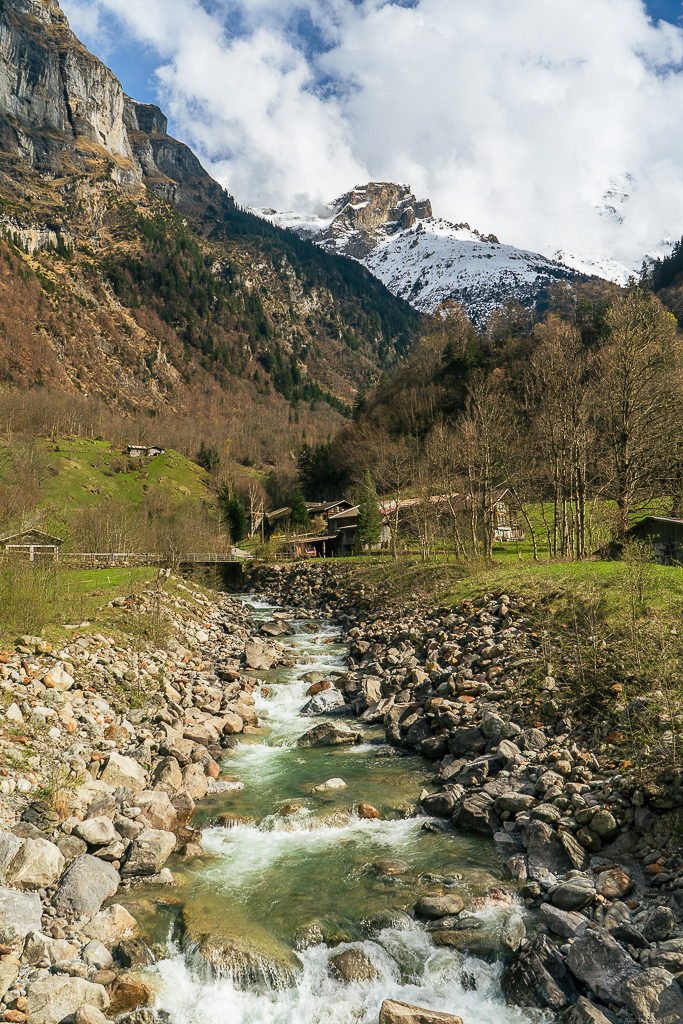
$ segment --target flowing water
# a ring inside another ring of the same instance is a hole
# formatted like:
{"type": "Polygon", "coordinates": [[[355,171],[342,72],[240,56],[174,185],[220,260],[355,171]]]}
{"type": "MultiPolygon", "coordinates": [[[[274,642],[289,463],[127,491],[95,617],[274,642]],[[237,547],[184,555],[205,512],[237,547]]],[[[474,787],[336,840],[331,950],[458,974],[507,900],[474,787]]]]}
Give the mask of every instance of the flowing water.
{"type": "MultiPolygon", "coordinates": [[[[203,932],[235,934],[263,948],[292,949],[298,931],[317,923],[327,942],[300,951],[300,970],[251,985],[230,976],[212,977],[196,950],[170,942],[175,954],[153,968],[153,984],[159,994],[157,1006],[173,1024],[376,1024],[382,999],[389,998],[460,1015],[466,1024],[508,1024],[551,1019],[542,1015],[505,1006],[499,984],[500,965],[436,947],[422,925],[404,919],[370,937],[362,920],[383,911],[408,911],[424,893],[458,892],[485,928],[499,927],[510,910],[486,899],[487,890],[501,877],[492,841],[479,836],[424,831],[425,818],[415,813],[421,789],[432,781],[432,768],[420,758],[386,759],[375,757],[384,729],[368,729],[364,742],[349,747],[313,749],[295,747],[296,738],[322,719],[299,716],[313,671],[324,677],[344,670],[346,652],[329,623],[292,624],[311,631],[279,639],[289,647],[297,666],[266,673],[269,694],[257,696],[257,710],[266,730],[264,735],[246,737],[222,760],[223,775],[243,781],[244,790],[207,797],[197,817],[206,856],[188,867],[168,862],[182,882],[176,890],[133,890],[125,901],[141,922],[142,933],[149,941],[172,938],[181,906],[203,932]],[[350,946],[362,946],[377,970],[376,979],[348,984],[332,978],[327,960],[350,946]],[[360,800],[378,808],[382,819],[360,820],[354,811],[360,800]],[[347,787],[317,795],[312,788],[331,778],[342,778],[347,787]],[[240,820],[233,828],[215,826],[216,816],[227,813],[240,820]]],[[[273,608],[253,601],[254,618],[270,618],[273,608]]]]}

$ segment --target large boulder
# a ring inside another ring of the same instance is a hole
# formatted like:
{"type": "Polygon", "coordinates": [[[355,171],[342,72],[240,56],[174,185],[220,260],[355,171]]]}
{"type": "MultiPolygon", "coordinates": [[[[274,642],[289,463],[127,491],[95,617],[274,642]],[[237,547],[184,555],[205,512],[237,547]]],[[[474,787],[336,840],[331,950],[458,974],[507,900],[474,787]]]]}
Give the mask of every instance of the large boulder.
{"type": "Polygon", "coordinates": [[[379,1024],[463,1024],[461,1018],[450,1014],[418,1007],[389,999],[384,999],[380,1011],[379,1024]]]}
{"type": "Polygon", "coordinates": [[[445,894],[438,896],[425,896],[420,899],[415,907],[415,912],[421,917],[432,919],[437,919],[452,915],[460,914],[464,907],[464,903],[458,894],[445,894]]]}
{"type": "Polygon", "coordinates": [[[554,830],[547,823],[537,820],[532,820],[523,834],[524,843],[527,849],[529,877],[535,881],[540,881],[549,873],[557,875],[564,874],[573,867],[565,849],[554,830]]]}
{"type": "Polygon", "coordinates": [[[300,714],[306,716],[312,716],[321,715],[334,709],[340,709],[344,707],[344,698],[339,690],[332,688],[320,692],[311,698],[300,710],[300,714]]]}
{"type": "Polygon", "coordinates": [[[172,831],[177,823],[177,812],[171,801],[167,792],[162,790],[155,790],[151,791],[144,791],[137,795],[136,803],[144,813],[152,828],[172,831]]]}
{"type": "Polygon", "coordinates": [[[44,839],[25,839],[12,861],[7,872],[7,882],[19,889],[30,890],[37,890],[53,884],[60,876],[65,864],[65,859],[58,847],[54,844],[44,839]]]}
{"type": "Polygon", "coordinates": [[[328,971],[333,978],[349,983],[370,980],[374,980],[378,975],[377,969],[372,960],[362,948],[352,947],[330,957],[328,961],[328,971]]]}
{"type": "Polygon", "coordinates": [[[269,670],[277,658],[277,652],[273,649],[257,643],[251,642],[245,643],[245,650],[244,654],[247,667],[254,670],[269,670]]]}
{"type": "Polygon", "coordinates": [[[148,788],[145,770],[132,758],[123,756],[113,751],[109,757],[107,766],[102,773],[100,780],[115,788],[125,787],[131,790],[134,795],[148,788]]]}
{"type": "Polygon", "coordinates": [[[52,964],[62,961],[69,961],[78,957],[79,951],[65,939],[59,940],[53,939],[39,932],[32,932],[27,936],[22,955],[22,962],[32,965],[36,965],[43,960],[48,960],[52,964]]]}
{"type": "Polygon", "coordinates": [[[82,935],[87,939],[99,941],[107,945],[111,945],[123,938],[134,933],[138,928],[138,923],[122,905],[115,904],[96,914],[82,930],[82,935]]]}
{"type": "Polygon", "coordinates": [[[93,917],[100,909],[104,902],[116,893],[120,880],[119,874],[111,864],[89,854],[83,854],[75,859],[64,873],[52,901],[53,906],[60,912],[93,917]]]}
{"type": "Polygon", "coordinates": [[[540,912],[542,920],[552,932],[564,938],[576,938],[584,933],[588,925],[588,919],[578,912],[564,911],[548,903],[543,903],[540,908],[540,912]]]}
{"type": "Polygon", "coordinates": [[[164,830],[145,828],[131,845],[127,859],[121,870],[122,876],[127,877],[138,875],[147,876],[157,874],[175,848],[176,838],[174,834],[164,830]]]}
{"type": "Polygon", "coordinates": [[[639,1024],[679,1024],[683,1019],[683,991],[677,980],[666,970],[659,968],[652,968],[644,971],[638,975],[627,978],[621,989],[621,997],[626,1006],[636,1018],[639,1024]]]}
{"type": "Polygon", "coordinates": [[[317,725],[298,738],[297,747],[315,747],[334,746],[358,742],[361,733],[342,724],[333,722],[324,722],[317,725]]]}
{"type": "Polygon", "coordinates": [[[576,939],[572,945],[566,961],[573,976],[581,981],[600,999],[607,1003],[624,1004],[621,994],[623,983],[633,975],[643,970],[613,937],[608,930],[602,928],[586,929],[582,937],[576,939]]]}
{"type": "Polygon", "coordinates": [[[73,828],[73,833],[76,837],[81,839],[90,846],[103,846],[118,840],[120,838],[119,834],[115,831],[112,820],[107,816],[99,816],[97,817],[89,818],[81,822],[73,828]]]}
{"type": "Polygon", "coordinates": [[[482,791],[466,796],[455,809],[451,819],[454,825],[462,829],[481,832],[487,835],[492,835],[501,829],[501,823],[494,809],[494,798],[488,793],[482,791]]]}
{"type": "Polygon", "coordinates": [[[163,758],[157,765],[152,775],[152,785],[155,790],[165,791],[172,795],[182,788],[182,776],[179,764],[176,757],[168,756],[163,758]]]}
{"type": "Polygon", "coordinates": [[[461,757],[465,755],[471,756],[483,752],[487,744],[487,740],[481,731],[475,727],[467,727],[454,730],[449,739],[448,746],[451,753],[457,757],[461,757]]]}
{"type": "Polygon", "coordinates": [[[17,836],[12,833],[6,832],[0,832],[0,877],[4,877],[12,861],[22,844],[22,840],[17,836]]]}
{"type": "Polygon", "coordinates": [[[558,950],[546,935],[541,935],[519,952],[514,960],[504,971],[501,980],[503,990],[508,1002],[518,1006],[549,1009],[558,1012],[574,1003],[578,999],[579,994],[558,950]]]}
{"type": "Polygon", "coordinates": [[[611,1024],[611,1021],[595,1006],[590,1001],[584,997],[580,997],[567,1013],[564,1019],[564,1024],[611,1024]]]}
{"type": "Polygon", "coordinates": [[[201,799],[206,795],[208,788],[208,780],[204,771],[200,764],[190,764],[184,769],[182,782],[183,790],[187,792],[193,801],[201,799]]]}
{"type": "Polygon", "coordinates": [[[27,934],[32,931],[41,931],[42,905],[38,893],[23,893],[12,889],[0,887],[0,942],[13,945],[24,940],[27,934]]]}
{"type": "Polygon", "coordinates": [[[80,978],[61,975],[57,975],[35,981],[29,986],[27,998],[28,1002],[27,1011],[28,1020],[33,1024],[57,1024],[84,1005],[89,1005],[101,1010],[106,1010],[109,1006],[109,998],[103,986],[88,982],[80,978]]]}
{"type": "Polygon", "coordinates": [[[592,903],[595,899],[596,893],[591,880],[584,876],[575,876],[575,877],[551,887],[549,894],[553,904],[560,909],[566,911],[574,911],[582,909],[592,903]]]}

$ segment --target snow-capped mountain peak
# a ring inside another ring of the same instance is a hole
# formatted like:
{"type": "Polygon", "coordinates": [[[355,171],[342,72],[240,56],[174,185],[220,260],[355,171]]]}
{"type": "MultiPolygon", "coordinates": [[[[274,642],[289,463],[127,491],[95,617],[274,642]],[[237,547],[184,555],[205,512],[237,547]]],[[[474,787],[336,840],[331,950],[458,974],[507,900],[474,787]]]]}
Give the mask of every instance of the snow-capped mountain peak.
{"type": "Polygon", "coordinates": [[[495,235],[483,235],[466,223],[454,223],[434,216],[430,200],[416,198],[409,185],[389,182],[371,182],[354,188],[312,216],[263,210],[253,211],[282,227],[289,227],[327,250],[358,260],[386,284],[390,291],[424,312],[433,312],[448,298],[461,303],[475,321],[484,322],[492,311],[511,298],[529,306],[553,280],[595,276],[625,284],[633,271],[611,259],[559,250],[550,257],[501,243],[495,235]]]}

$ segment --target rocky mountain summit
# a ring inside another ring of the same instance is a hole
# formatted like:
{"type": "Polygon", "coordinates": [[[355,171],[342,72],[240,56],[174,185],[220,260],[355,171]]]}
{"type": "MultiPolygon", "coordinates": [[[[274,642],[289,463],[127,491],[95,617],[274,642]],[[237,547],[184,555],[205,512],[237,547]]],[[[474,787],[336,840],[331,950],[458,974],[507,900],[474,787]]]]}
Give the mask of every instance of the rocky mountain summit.
{"type": "Polygon", "coordinates": [[[434,216],[430,199],[416,199],[409,185],[380,182],[357,187],[336,200],[316,218],[260,210],[261,215],[314,241],[329,252],[341,253],[359,261],[387,285],[390,291],[421,311],[432,312],[446,299],[460,302],[476,322],[485,321],[490,312],[512,297],[525,305],[533,304],[553,280],[579,280],[593,275],[625,284],[630,274],[629,269],[609,259],[559,251],[550,257],[501,243],[494,234],[484,235],[466,223],[453,223],[434,216]]]}

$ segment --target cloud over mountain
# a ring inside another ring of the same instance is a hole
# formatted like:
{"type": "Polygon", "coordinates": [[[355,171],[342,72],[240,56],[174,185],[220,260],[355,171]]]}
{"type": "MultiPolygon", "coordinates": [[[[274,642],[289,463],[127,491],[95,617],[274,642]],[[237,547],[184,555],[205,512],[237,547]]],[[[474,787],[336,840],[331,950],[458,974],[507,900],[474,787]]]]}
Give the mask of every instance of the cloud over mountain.
{"type": "Polygon", "coordinates": [[[175,132],[192,144],[217,178],[245,205],[312,208],[366,180],[401,180],[432,199],[435,212],[531,249],[550,252],[560,247],[605,253],[632,264],[667,232],[683,235],[683,138],[678,128],[683,101],[683,31],[669,22],[652,23],[641,0],[484,0],[463,0],[204,0],[63,0],[74,28],[97,52],[125,34],[131,45],[151,49],[159,100],[171,116],[175,132]]]}

